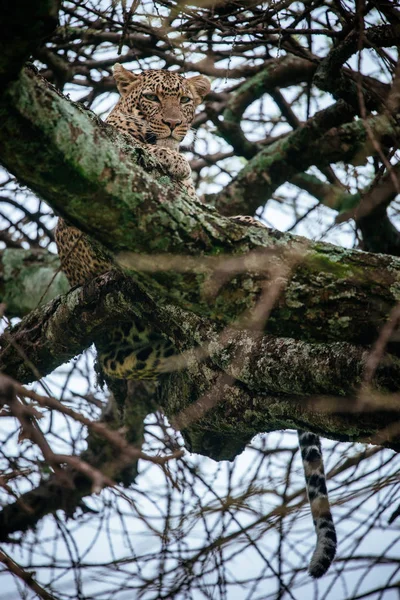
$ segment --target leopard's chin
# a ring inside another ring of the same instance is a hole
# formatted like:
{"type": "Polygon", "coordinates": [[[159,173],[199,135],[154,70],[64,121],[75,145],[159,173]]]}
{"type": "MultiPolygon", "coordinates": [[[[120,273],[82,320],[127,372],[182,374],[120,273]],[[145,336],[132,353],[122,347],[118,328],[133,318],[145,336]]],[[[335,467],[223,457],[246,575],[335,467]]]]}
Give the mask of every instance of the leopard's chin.
{"type": "Polygon", "coordinates": [[[169,136],[169,137],[157,139],[155,143],[156,146],[168,148],[174,150],[179,150],[179,140],[178,140],[171,136],[169,136]]]}

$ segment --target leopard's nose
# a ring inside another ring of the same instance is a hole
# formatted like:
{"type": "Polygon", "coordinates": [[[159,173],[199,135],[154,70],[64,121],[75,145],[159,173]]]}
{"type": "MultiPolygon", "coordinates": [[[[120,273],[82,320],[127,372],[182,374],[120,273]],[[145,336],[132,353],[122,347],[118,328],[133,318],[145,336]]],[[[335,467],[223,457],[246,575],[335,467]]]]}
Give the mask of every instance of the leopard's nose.
{"type": "Polygon", "coordinates": [[[163,123],[169,126],[172,132],[178,125],[182,124],[182,120],[175,118],[165,118],[164,120],[163,118],[163,123]]]}

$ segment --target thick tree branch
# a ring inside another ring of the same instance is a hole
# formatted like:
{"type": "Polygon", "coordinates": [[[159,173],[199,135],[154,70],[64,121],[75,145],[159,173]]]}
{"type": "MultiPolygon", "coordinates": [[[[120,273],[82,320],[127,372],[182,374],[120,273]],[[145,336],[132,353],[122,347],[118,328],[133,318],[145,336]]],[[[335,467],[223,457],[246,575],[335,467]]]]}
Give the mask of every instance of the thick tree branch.
{"type": "MultiPolygon", "coordinates": [[[[314,76],[314,82],[320,89],[330,92],[337,99],[341,98],[353,106],[356,111],[360,113],[360,106],[356,82],[353,75],[345,71],[342,66],[351,56],[364,47],[388,47],[397,45],[400,35],[400,23],[396,22],[390,25],[373,26],[363,31],[355,29],[341,42],[332,48],[326,58],[322,60],[314,76]]],[[[362,96],[366,106],[370,111],[379,110],[382,106],[384,99],[373,87],[366,85],[360,79],[362,96]]]]}
{"type": "Polygon", "coordinates": [[[377,178],[371,185],[369,189],[360,194],[354,195],[355,202],[348,202],[346,206],[342,204],[342,210],[335,220],[339,223],[353,218],[362,234],[363,242],[363,249],[369,252],[378,252],[398,256],[400,252],[400,234],[389,218],[387,208],[398,194],[400,177],[400,164],[393,165],[381,178],[377,178]]]}
{"type": "Polygon", "coordinates": [[[355,207],[358,203],[361,197],[361,193],[356,193],[352,194],[348,192],[344,186],[333,183],[327,183],[321,180],[316,176],[309,173],[298,173],[291,178],[289,182],[306,191],[311,195],[318,199],[320,203],[330,208],[339,212],[355,207]]]}
{"type": "MultiPolygon", "coordinates": [[[[159,306],[130,279],[112,272],[97,278],[83,288],[76,289],[33,312],[3,337],[4,349],[0,355],[0,368],[15,378],[26,383],[38,378],[31,365],[43,376],[59,365],[75,356],[100,337],[117,321],[128,321],[139,318],[172,337],[183,356],[177,363],[171,358],[172,369],[211,357],[213,363],[232,378],[243,383],[250,393],[271,393],[297,395],[324,394],[351,395],[362,386],[369,353],[363,348],[346,343],[324,344],[312,344],[288,338],[265,336],[247,330],[221,329],[211,322],[171,305],[159,306]]],[[[381,391],[392,392],[397,390],[400,373],[398,359],[389,356],[377,369],[372,384],[381,391]]]]}
{"type": "Polygon", "coordinates": [[[396,256],[400,256],[400,233],[390,220],[385,207],[381,207],[376,209],[366,216],[357,221],[357,226],[361,232],[363,240],[363,249],[369,252],[377,252],[385,254],[390,254],[396,256]]]}
{"type": "MultiPolygon", "coordinates": [[[[268,324],[268,329],[275,334],[309,340],[329,339],[368,344],[375,338],[390,309],[398,301],[397,282],[400,275],[397,260],[389,256],[384,259],[349,251],[256,227],[244,227],[222,217],[212,209],[173,193],[166,178],[161,178],[162,187],[133,161],[139,157],[123,137],[65,99],[28,69],[9,89],[0,108],[2,123],[0,156],[11,170],[45,198],[54,208],[83,230],[89,232],[112,251],[129,250],[153,255],[151,259],[136,254],[132,257],[119,255],[119,262],[136,270],[131,276],[148,292],[159,298],[169,298],[183,307],[224,322],[240,318],[243,312],[255,305],[265,287],[274,289],[276,273],[293,273],[268,324]],[[172,253],[172,257],[157,258],[156,268],[154,259],[157,252],[172,253]],[[331,301],[342,293],[347,300],[338,304],[331,301]],[[375,290],[367,299],[363,290],[375,290]],[[363,302],[369,311],[363,313],[363,302]],[[226,254],[234,255],[229,262],[226,254]]],[[[318,145],[331,158],[365,151],[366,134],[363,122],[359,121],[327,133],[318,145]]],[[[232,192],[235,202],[235,190],[245,178],[253,179],[252,189],[265,191],[268,166],[276,155],[268,149],[254,159],[253,170],[246,167],[236,181],[224,193],[232,192]]],[[[377,133],[390,138],[397,132],[390,120],[385,116],[372,118],[370,125],[377,133]]],[[[281,149],[293,162],[300,153],[286,141],[281,149]]],[[[309,139],[308,132],[303,128],[300,143],[309,139]]],[[[318,153],[311,143],[311,153],[318,153]]]]}
{"type": "Polygon", "coordinates": [[[375,210],[386,209],[399,193],[400,185],[400,163],[391,166],[390,170],[386,172],[383,176],[371,185],[368,191],[361,195],[361,202],[356,206],[347,211],[343,211],[337,218],[337,222],[342,222],[348,219],[352,218],[358,221],[372,214],[375,210]]]}
{"type": "MultiPolygon", "coordinates": [[[[356,164],[363,164],[368,156],[374,155],[376,151],[373,147],[366,124],[361,119],[350,123],[345,122],[354,115],[349,106],[339,103],[320,112],[301,128],[272,144],[257,154],[228,186],[211,199],[223,214],[231,215],[240,214],[245,208],[250,215],[269,200],[276,189],[286,181],[312,166],[325,167],[334,162],[347,161],[356,164]],[[336,120],[339,126],[332,127],[336,120]]],[[[389,146],[397,145],[400,133],[400,126],[386,114],[368,119],[368,127],[378,141],[389,146]]]]}
{"type": "Polygon", "coordinates": [[[264,432],[285,429],[302,429],[341,441],[359,441],[381,445],[400,450],[400,426],[398,420],[400,400],[397,394],[388,396],[367,390],[353,396],[342,397],[334,396],[299,396],[249,392],[248,388],[222,374],[210,362],[191,364],[189,371],[174,374],[160,387],[161,403],[173,426],[182,431],[190,450],[219,460],[231,459],[239,453],[258,431],[264,432]]]}
{"type": "Polygon", "coordinates": [[[266,61],[261,71],[243,83],[238,90],[232,94],[223,115],[223,120],[215,121],[223,138],[234,148],[235,153],[249,159],[254,157],[261,149],[258,143],[248,142],[240,125],[244,112],[249,105],[266,93],[274,93],[275,87],[285,87],[311,79],[316,69],[316,65],[310,61],[289,55],[278,61],[274,60],[266,61]]]}
{"type": "Polygon", "coordinates": [[[291,179],[291,183],[304,190],[315,197],[323,204],[339,212],[336,218],[337,223],[353,218],[362,234],[362,249],[369,252],[377,252],[396,256],[400,256],[400,234],[391,221],[387,213],[387,208],[397,195],[397,187],[394,183],[399,176],[400,170],[397,164],[390,173],[386,173],[383,177],[372,183],[369,189],[352,194],[348,193],[342,186],[323,182],[313,175],[306,173],[297,174],[291,179]]]}
{"type": "MultiPolygon", "coordinates": [[[[188,372],[175,374],[161,383],[159,397],[165,411],[176,428],[182,429],[186,441],[190,449],[218,460],[233,459],[258,432],[286,428],[305,428],[342,440],[356,440],[384,445],[398,450],[400,446],[400,431],[395,427],[399,406],[399,397],[380,394],[365,387],[361,394],[345,397],[335,396],[306,396],[287,394],[256,393],[238,381],[234,382],[232,376],[222,374],[211,361],[198,361],[194,355],[188,372]]],[[[66,487],[54,477],[41,483],[39,487],[22,495],[19,501],[5,507],[0,513],[0,539],[7,539],[11,533],[32,528],[44,516],[62,507],[70,515],[92,489],[92,482],[79,471],[68,468],[64,474],[70,478],[71,487],[66,487]]],[[[360,349],[339,345],[313,349],[302,343],[303,356],[293,340],[272,340],[259,348],[261,352],[280,352],[289,375],[285,385],[292,386],[298,391],[307,380],[312,366],[303,362],[307,355],[317,361],[316,370],[325,362],[326,383],[334,377],[330,370],[338,356],[336,375],[343,378],[344,389],[339,390],[339,380],[334,383],[339,393],[347,393],[345,375],[355,376],[354,383],[358,382],[363,366],[352,362],[356,355],[363,357],[360,349]],[[293,355],[299,357],[292,370],[290,363],[293,355]],[[310,369],[307,374],[299,371],[300,366],[310,369]]],[[[117,482],[132,483],[136,473],[136,465],[126,456],[117,457],[108,444],[101,444],[99,439],[89,435],[89,447],[82,458],[95,468],[100,468],[117,482]]],[[[140,443],[141,426],[148,404],[147,391],[135,388],[133,396],[125,402],[123,423],[133,443],[140,443]]],[[[375,384],[387,384],[394,375],[389,387],[398,386],[398,361],[394,360],[378,368],[375,384]]],[[[279,378],[274,378],[274,371],[279,372],[279,357],[264,356],[267,377],[274,388],[279,387],[279,378]]],[[[246,346],[249,342],[244,333],[236,332],[232,339],[233,346],[246,346]]],[[[313,375],[311,385],[321,389],[322,380],[313,375]]],[[[222,352],[217,361],[227,362],[227,356],[222,352]]]]}

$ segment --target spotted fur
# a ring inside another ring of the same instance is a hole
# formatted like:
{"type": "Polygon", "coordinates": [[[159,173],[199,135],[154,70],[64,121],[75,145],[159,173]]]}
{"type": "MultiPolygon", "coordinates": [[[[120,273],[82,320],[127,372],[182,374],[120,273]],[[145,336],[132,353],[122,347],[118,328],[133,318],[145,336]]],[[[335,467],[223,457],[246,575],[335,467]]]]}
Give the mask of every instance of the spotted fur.
{"type": "MultiPolygon", "coordinates": [[[[117,63],[114,67],[114,74],[121,97],[106,121],[119,130],[132,136],[133,145],[143,148],[153,156],[158,167],[170,176],[177,192],[184,190],[192,197],[197,199],[191,176],[190,166],[186,158],[178,152],[179,144],[188,132],[197,107],[210,89],[209,81],[201,75],[186,79],[179,74],[166,71],[149,70],[135,76],[117,63]]],[[[113,378],[152,379],[171,368],[171,356],[174,352],[172,343],[162,335],[144,328],[141,322],[119,323],[98,342],[99,360],[105,374],[113,378]]],[[[110,256],[102,246],[64,220],[59,218],[55,236],[62,268],[72,286],[81,285],[94,277],[115,267],[110,256]]]]}
{"type": "Polygon", "coordinates": [[[311,512],[317,536],[317,543],[309,565],[309,572],[312,577],[318,578],[325,574],[329,568],[336,554],[337,540],[335,528],[330,508],[326,483],[320,440],[318,436],[310,432],[298,431],[299,442],[305,475],[306,487],[311,509],[311,512]]]}
{"type": "Polygon", "coordinates": [[[147,330],[139,320],[135,322],[122,323],[114,327],[98,344],[99,358],[105,373],[110,377],[120,379],[156,379],[162,373],[169,372],[171,368],[170,358],[176,354],[176,350],[172,342],[154,331],[147,330]]]}
{"type": "Polygon", "coordinates": [[[169,175],[177,180],[176,185],[178,190],[183,188],[192,198],[197,198],[192,182],[190,165],[185,157],[179,153],[179,145],[186,135],[194,118],[195,110],[210,89],[210,83],[206,77],[199,75],[187,79],[176,73],[160,70],[150,70],[137,74],[130,73],[121,64],[115,64],[113,71],[121,97],[106,121],[135,138],[135,144],[144,146],[160,164],[169,175]]]}

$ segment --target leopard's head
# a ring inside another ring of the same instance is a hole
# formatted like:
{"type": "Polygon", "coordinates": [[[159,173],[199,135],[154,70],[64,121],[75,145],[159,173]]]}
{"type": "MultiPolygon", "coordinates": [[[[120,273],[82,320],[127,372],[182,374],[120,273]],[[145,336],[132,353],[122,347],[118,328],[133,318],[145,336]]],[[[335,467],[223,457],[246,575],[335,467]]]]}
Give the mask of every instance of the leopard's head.
{"type": "Polygon", "coordinates": [[[148,70],[138,74],[133,74],[117,63],[112,70],[121,96],[119,107],[121,111],[145,122],[146,126],[145,138],[148,143],[171,148],[176,148],[186,135],[194,117],[195,109],[202,101],[204,97],[210,90],[210,82],[206,77],[199,75],[187,79],[177,73],[161,70],[148,70]]]}

